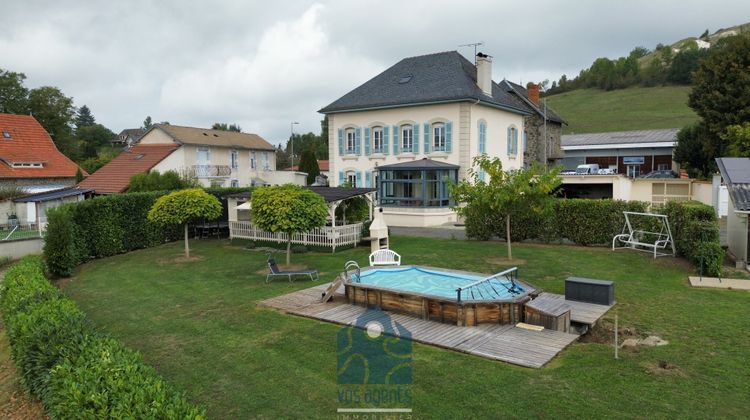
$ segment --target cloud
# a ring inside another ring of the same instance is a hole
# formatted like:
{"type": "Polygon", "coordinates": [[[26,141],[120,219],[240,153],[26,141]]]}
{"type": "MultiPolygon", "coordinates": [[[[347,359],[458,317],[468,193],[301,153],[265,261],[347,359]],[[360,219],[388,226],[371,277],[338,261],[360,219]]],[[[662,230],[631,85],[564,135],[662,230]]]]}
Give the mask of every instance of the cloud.
{"type": "Polygon", "coordinates": [[[161,91],[160,110],[167,115],[181,115],[191,120],[239,122],[245,130],[256,131],[273,126],[271,131],[278,132],[281,127],[288,127],[291,121],[301,121],[303,131],[318,131],[320,116],[314,112],[336,98],[336,89],[340,94],[372,77],[383,67],[362,54],[333,43],[320,22],[320,15],[325,6],[314,3],[295,19],[276,22],[263,33],[255,51],[237,51],[220,59],[215,59],[181,71],[167,78],[161,91]]]}

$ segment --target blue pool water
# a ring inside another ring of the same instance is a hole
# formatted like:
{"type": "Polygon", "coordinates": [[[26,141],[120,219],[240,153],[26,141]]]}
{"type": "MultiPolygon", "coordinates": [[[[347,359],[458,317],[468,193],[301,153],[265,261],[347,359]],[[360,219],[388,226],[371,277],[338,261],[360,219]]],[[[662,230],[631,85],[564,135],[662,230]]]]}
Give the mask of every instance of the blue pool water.
{"type": "MultiPolygon", "coordinates": [[[[425,295],[429,295],[453,299],[457,298],[457,288],[466,286],[484,278],[480,276],[445,272],[415,267],[407,268],[379,268],[363,272],[360,277],[360,283],[379,287],[425,295]]],[[[462,291],[461,300],[494,300],[511,299],[526,290],[520,285],[516,284],[515,289],[518,293],[512,293],[508,290],[513,288],[513,283],[504,279],[493,279],[462,291]]]]}

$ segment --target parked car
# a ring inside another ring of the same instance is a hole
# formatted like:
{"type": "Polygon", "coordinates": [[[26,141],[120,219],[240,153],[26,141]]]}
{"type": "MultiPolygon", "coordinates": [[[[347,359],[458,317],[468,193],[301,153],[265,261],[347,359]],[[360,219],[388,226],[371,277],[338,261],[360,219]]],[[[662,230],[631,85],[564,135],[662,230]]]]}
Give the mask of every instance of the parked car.
{"type": "Polygon", "coordinates": [[[597,164],[581,164],[583,165],[578,165],[575,172],[578,175],[588,175],[597,174],[599,170],[599,165],[597,164]]]}
{"type": "Polygon", "coordinates": [[[560,175],[572,175],[576,174],[576,170],[572,169],[565,169],[567,170],[562,170],[560,173],[560,175]]]}
{"type": "Polygon", "coordinates": [[[601,169],[598,170],[600,171],[596,172],[601,175],[613,175],[617,174],[617,168],[603,168],[601,169]]]}

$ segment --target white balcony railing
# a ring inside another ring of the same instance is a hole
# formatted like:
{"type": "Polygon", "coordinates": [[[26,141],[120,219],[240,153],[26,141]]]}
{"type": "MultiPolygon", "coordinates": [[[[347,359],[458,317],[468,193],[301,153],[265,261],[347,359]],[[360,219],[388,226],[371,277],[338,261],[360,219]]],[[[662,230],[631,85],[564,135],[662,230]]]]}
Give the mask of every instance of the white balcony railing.
{"type": "Polygon", "coordinates": [[[231,174],[231,170],[230,166],[226,165],[193,165],[191,168],[191,175],[192,175],[198,178],[228,178],[231,174]]]}

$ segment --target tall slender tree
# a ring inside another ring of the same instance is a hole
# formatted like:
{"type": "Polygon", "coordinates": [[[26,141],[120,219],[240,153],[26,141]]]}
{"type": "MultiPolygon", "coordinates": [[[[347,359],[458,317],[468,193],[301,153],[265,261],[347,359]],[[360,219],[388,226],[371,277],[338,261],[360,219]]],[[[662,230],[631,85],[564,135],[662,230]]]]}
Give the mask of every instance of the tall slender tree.
{"type": "Polygon", "coordinates": [[[84,105],[79,108],[74,121],[77,131],[83,127],[91,126],[95,124],[95,119],[90,110],[88,106],[84,104],[84,105]]]}

